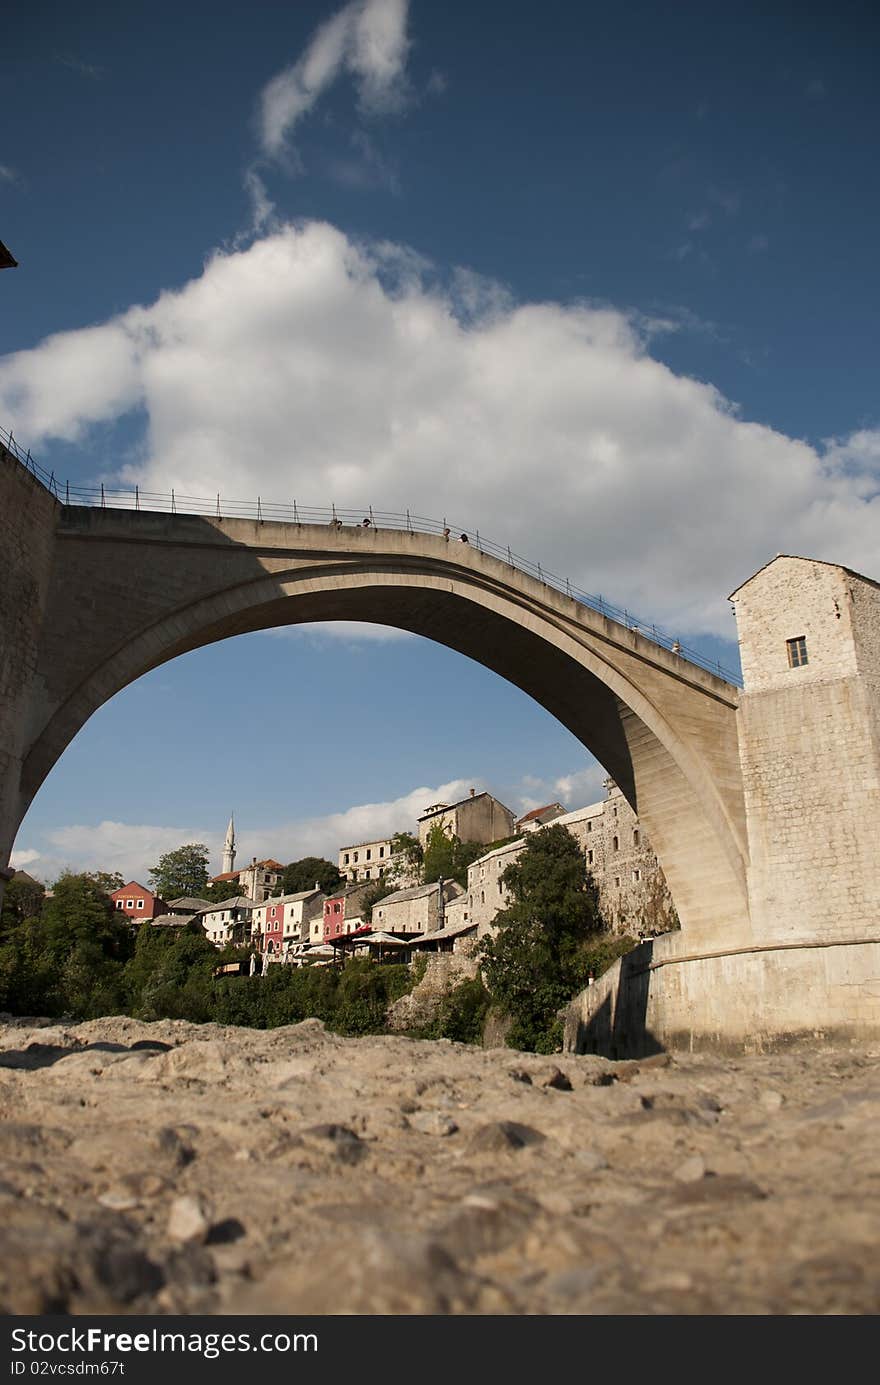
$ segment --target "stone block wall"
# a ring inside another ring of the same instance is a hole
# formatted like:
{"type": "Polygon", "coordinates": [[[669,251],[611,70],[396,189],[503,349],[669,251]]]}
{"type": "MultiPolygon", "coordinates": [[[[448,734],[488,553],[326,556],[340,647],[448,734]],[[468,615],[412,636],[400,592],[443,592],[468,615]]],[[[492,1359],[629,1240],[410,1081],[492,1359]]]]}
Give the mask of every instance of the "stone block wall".
{"type": "Polygon", "coordinates": [[[813,560],[780,556],[734,593],[745,683],[737,718],[749,845],[749,890],[753,938],[756,943],[797,939],[827,940],[877,935],[880,918],[880,586],[841,567],[813,560]],[[787,642],[805,637],[807,663],[791,667],[787,642]]]}
{"type": "Polygon", "coordinates": [[[821,945],[807,943],[703,955],[688,954],[685,934],[675,933],[644,943],[618,961],[594,983],[576,996],[567,1009],[563,1050],[622,1058],[643,1056],[666,1049],[760,1052],[780,1045],[821,1040],[849,1042],[875,1038],[880,1028],[880,942],[821,945]]]}
{"type": "Polygon", "coordinates": [[[0,899],[5,879],[2,873],[7,866],[19,821],[19,788],[22,754],[28,729],[28,713],[33,698],[40,632],[48,593],[54,550],[58,502],[14,457],[0,445],[0,637],[0,899]]]}

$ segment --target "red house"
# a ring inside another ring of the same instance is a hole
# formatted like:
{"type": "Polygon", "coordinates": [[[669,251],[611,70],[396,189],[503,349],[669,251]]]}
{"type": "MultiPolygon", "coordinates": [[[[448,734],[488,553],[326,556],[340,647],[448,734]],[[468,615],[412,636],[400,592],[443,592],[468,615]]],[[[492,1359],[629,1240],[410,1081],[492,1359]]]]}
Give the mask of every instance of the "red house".
{"type": "Polygon", "coordinates": [[[375,884],[375,881],[366,881],[342,888],[325,900],[323,918],[323,936],[322,940],[325,944],[344,934],[352,932],[360,921],[362,902],[365,896],[375,884]]]}
{"type": "Polygon", "coordinates": [[[265,925],[263,941],[263,951],[278,955],[282,953],[284,904],[264,903],[265,911],[265,925]]]}
{"type": "Polygon", "coordinates": [[[167,911],[166,902],[146,888],[133,881],[111,893],[110,897],[113,901],[115,910],[123,912],[128,918],[138,921],[150,919],[167,911]]]}

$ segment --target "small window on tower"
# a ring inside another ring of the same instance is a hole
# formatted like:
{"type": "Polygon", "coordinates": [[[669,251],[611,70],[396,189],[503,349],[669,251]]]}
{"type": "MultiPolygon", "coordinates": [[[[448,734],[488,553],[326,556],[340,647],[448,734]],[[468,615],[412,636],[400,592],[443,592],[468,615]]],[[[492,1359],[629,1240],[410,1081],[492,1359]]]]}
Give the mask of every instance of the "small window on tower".
{"type": "Polygon", "coordinates": [[[808,663],[806,644],[806,636],[799,636],[786,641],[789,667],[794,668],[800,667],[808,663]]]}

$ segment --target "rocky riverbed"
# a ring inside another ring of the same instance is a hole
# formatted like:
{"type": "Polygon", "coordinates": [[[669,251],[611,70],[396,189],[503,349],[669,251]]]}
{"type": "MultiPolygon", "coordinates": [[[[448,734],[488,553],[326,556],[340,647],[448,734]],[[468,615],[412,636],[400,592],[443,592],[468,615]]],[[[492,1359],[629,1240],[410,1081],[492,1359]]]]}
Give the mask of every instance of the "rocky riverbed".
{"type": "Polygon", "coordinates": [[[547,1057],[390,1037],[342,1040],[314,1021],[270,1032],[118,1018],[66,1025],[6,1018],[0,1022],[0,1311],[5,1313],[706,1314],[875,1314],[880,1308],[880,1048],[816,1048],[734,1058],[679,1053],[619,1064],[594,1057],[547,1057]]]}

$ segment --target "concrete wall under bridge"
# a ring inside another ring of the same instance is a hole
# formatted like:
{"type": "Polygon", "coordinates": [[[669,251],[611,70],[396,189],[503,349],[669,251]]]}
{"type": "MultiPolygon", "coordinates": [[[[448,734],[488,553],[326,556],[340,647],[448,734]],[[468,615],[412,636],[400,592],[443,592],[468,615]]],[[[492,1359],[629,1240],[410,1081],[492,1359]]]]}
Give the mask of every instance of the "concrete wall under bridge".
{"type": "Polygon", "coordinates": [[[639,945],[572,1001],[567,1011],[563,1047],[570,1053],[594,1053],[613,1058],[640,1058],[665,1049],[736,1051],[762,1051],[783,1044],[820,1040],[853,1041],[880,1036],[880,937],[827,943],[794,943],[705,954],[691,952],[682,934],[670,934],[639,945]]]}

